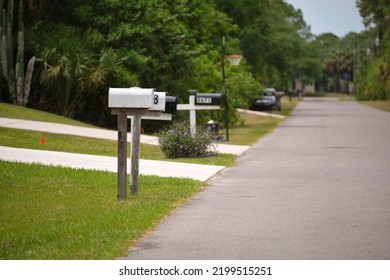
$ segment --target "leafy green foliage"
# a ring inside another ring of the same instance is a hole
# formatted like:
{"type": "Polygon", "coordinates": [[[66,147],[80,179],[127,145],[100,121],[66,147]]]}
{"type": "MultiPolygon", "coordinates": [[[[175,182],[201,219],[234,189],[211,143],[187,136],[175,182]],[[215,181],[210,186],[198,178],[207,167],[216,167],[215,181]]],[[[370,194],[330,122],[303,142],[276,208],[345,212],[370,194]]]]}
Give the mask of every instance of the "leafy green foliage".
{"type": "Polygon", "coordinates": [[[189,122],[177,122],[172,125],[171,128],[162,130],[158,134],[160,147],[163,152],[167,158],[194,157],[200,156],[204,156],[215,153],[215,147],[213,143],[214,140],[210,132],[202,128],[197,128],[196,134],[192,135],[190,128],[189,122]]]}
{"type": "Polygon", "coordinates": [[[378,37],[379,41],[383,40],[386,32],[390,27],[389,17],[390,15],[390,6],[388,0],[356,0],[360,13],[363,18],[364,22],[366,26],[374,25],[376,29],[376,36],[378,37]]]}
{"type": "Polygon", "coordinates": [[[370,67],[366,69],[362,69],[361,75],[357,89],[356,99],[360,100],[388,100],[390,97],[390,65],[389,61],[385,61],[385,58],[378,58],[371,62],[370,67]]]}
{"type": "Polygon", "coordinates": [[[306,46],[311,38],[310,29],[305,23],[301,12],[296,10],[290,5],[280,0],[274,1],[262,1],[252,0],[248,1],[218,0],[217,2],[220,9],[232,17],[240,29],[239,36],[240,42],[240,46],[254,76],[267,86],[282,89],[288,88],[290,82],[293,77],[302,77],[306,80],[314,80],[318,75],[319,64],[314,63],[304,58],[312,53],[304,50],[306,46]],[[317,67],[312,71],[306,70],[313,67],[317,67]]]}
{"type": "Polygon", "coordinates": [[[47,91],[53,93],[58,101],[63,115],[67,117],[74,117],[80,104],[88,94],[106,85],[109,77],[119,68],[120,62],[112,49],[104,49],[98,54],[91,52],[88,45],[94,42],[95,35],[93,31],[87,31],[81,35],[77,29],[70,27],[64,27],[62,31],[56,47],[46,49],[43,53],[44,68],[41,73],[41,81],[47,91]],[[73,38],[72,42],[67,38],[73,38]]]}
{"type": "Polygon", "coordinates": [[[357,3],[361,15],[368,30],[365,34],[367,52],[367,56],[362,62],[359,68],[357,91],[357,98],[360,100],[386,100],[390,98],[390,27],[389,19],[390,17],[390,10],[389,1],[385,0],[377,0],[373,1],[369,0],[358,0],[357,3]]]}

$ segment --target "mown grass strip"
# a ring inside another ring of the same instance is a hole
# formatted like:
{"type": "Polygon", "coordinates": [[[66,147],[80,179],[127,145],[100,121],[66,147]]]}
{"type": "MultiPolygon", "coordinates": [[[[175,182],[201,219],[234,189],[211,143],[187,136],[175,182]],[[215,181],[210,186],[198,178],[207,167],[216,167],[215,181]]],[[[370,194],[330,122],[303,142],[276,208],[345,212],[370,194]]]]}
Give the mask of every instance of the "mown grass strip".
{"type": "MultiPolygon", "coordinates": [[[[0,145],[17,148],[24,148],[41,150],[60,151],[64,152],[86,154],[117,157],[117,141],[92,138],[78,136],[40,132],[6,128],[0,127],[0,145]],[[41,143],[42,135],[46,142],[42,145],[41,143]]],[[[214,156],[194,158],[166,159],[159,146],[141,144],[141,152],[140,150],[141,159],[158,160],[202,164],[226,166],[232,166],[235,156],[227,154],[218,154],[214,156]]],[[[128,150],[130,155],[130,144],[128,150]]]]}
{"type": "Polygon", "coordinates": [[[78,126],[89,127],[96,127],[92,125],[71,119],[58,115],[46,112],[24,107],[0,102],[0,117],[9,118],[22,119],[24,120],[39,121],[56,123],[65,124],[78,126]]]}
{"type": "Polygon", "coordinates": [[[79,170],[56,167],[50,167],[34,164],[13,163],[0,161],[0,259],[113,259],[126,254],[129,247],[146,232],[151,229],[165,216],[201,189],[203,182],[188,179],[166,178],[151,176],[140,176],[140,191],[138,195],[130,197],[125,202],[118,202],[116,198],[116,174],[107,172],[79,170]]]}

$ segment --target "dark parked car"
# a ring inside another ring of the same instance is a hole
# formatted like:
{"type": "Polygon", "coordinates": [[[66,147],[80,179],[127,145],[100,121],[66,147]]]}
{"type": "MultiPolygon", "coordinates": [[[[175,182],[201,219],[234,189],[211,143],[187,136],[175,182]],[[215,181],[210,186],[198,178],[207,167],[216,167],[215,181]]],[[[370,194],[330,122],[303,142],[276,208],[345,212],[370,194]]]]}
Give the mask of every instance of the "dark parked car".
{"type": "Polygon", "coordinates": [[[281,95],[273,88],[268,88],[261,94],[260,98],[253,100],[251,106],[250,105],[250,110],[263,111],[272,110],[276,110],[280,111],[281,109],[281,104],[280,99],[281,95]]]}

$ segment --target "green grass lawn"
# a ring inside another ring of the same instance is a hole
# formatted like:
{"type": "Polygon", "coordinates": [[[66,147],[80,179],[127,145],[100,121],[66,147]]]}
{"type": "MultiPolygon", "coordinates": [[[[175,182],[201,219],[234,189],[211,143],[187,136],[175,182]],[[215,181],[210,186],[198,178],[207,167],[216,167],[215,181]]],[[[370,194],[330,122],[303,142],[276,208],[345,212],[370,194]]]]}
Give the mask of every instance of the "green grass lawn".
{"type": "Polygon", "coordinates": [[[20,119],[35,121],[40,121],[56,123],[72,125],[87,127],[95,127],[95,126],[78,121],[54,114],[29,108],[19,106],[0,102],[0,117],[20,119]]]}
{"type": "Polygon", "coordinates": [[[236,125],[229,129],[229,144],[246,145],[251,145],[257,141],[257,140],[271,131],[283,120],[276,118],[271,118],[253,115],[246,114],[245,119],[245,125],[236,125]]]}
{"type": "Polygon", "coordinates": [[[188,179],[164,178],[152,176],[140,176],[139,183],[139,195],[130,197],[125,202],[118,202],[116,198],[117,177],[115,173],[79,170],[67,168],[52,167],[0,161],[0,259],[113,259],[126,254],[129,247],[146,232],[152,229],[164,217],[194,194],[200,191],[203,182],[188,179]]]}

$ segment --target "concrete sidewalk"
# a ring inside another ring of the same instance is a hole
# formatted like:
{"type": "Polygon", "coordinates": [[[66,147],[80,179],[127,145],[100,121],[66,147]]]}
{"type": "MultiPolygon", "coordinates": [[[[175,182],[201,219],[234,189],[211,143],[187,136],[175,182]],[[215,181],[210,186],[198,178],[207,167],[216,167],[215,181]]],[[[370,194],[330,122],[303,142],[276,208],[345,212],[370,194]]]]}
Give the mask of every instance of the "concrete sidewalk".
{"type": "MultiPolygon", "coordinates": [[[[115,157],[99,156],[80,154],[28,149],[13,148],[0,146],[0,160],[33,163],[38,163],[46,165],[50,165],[77,168],[117,172],[117,158],[115,157]]],[[[196,164],[180,163],[164,161],[142,160],[141,158],[139,172],[143,175],[154,175],[162,177],[174,177],[194,179],[202,181],[206,181],[224,168],[224,166],[216,166],[196,164]]],[[[130,159],[128,159],[128,174],[130,174],[130,159]]]]}
{"type": "MultiPolygon", "coordinates": [[[[112,140],[118,140],[118,135],[117,131],[97,128],[92,128],[61,124],[17,119],[7,118],[0,118],[0,127],[13,128],[27,130],[46,132],[53,133],[73,135],[103,139],[112,140]]],[[[218,143],[217,146],[218,153],[222,153],[240,155],[250,147],[248,146],[236,145],[222,144],[218,143]]],[[[158,145],[158,137],[142,134],[140,140],[142,144],[158,145]]],[[[128,142],[131,138],[131,133],[128,133],[128,142]]]]}
{"type": "Polygon", "coordinates": [[[237,108],[239,109],[236,110],[240,113],[255,115],[260,116],[266,117],[273,118],[285,119],[285,116],[276,114],[273,114],[272,111],[264,112],[250,110],[237,108]]]}

